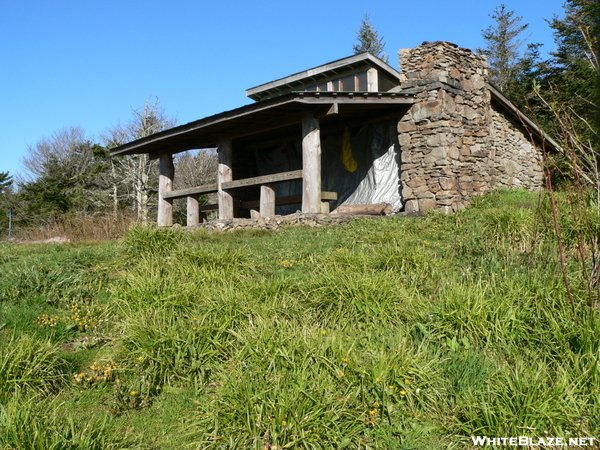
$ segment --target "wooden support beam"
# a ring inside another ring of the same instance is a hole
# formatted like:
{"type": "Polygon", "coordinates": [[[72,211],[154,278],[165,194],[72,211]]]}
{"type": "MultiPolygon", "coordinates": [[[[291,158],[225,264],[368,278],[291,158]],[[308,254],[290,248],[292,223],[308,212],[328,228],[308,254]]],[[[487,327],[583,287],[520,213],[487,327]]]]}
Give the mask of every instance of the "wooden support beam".
{"type": "Polygon", "coordinates": [[[233,198],[230,193],[223,188],[223,183],[229,182],[233,180],[232,169],[232,143],[231,139],[221,136],[218,143],[218,170],[217,179],[218,193],[219,215],[219,219],[230,219],[234,217],[233,198]]]}
{"type": "Polygon", "coordinates": [[[157,226],[173,226],[173,211],[172,200],[165,197],[166,194],[172,191],[174,172],[173,155],[170,153],[164,151],[160,153],[159,160],[159,182],[158,203],[157,226]]]}
{"type": "Polygon", "coordinates": [[[171,191],[171,192],[165,194],[165,198],[172,199],[179,198],[183,198],[191,195],[202,194],[214,193],[218,192],[218,188],[217,184],[211,184],[207,185],[199,186],[196,187],[171,191]]]}
{"type": "Polygon", "coordinates": [[[187,196],[187,219],[186,223],[187,227],[196,225],[200,223],[199,198],[199,194],[187,196]]]}
{"type": "Polygon", "coordinates": [[[302,115],[302,147],[303,169],[303,183],[302,212],[307,213],[321,213],[321,152],[320,129],[319,120],[314,117],[312,111],[304,111],[302,115]]]}
{"type": "Polygon", "coordinates": [[[294,171],[284,172],[279,173],[231,181],[222,183],[222,187],[225,189],[232,189],[244,187],[283,182],[302,179],[302,170],[298,170],[294,171]]]}
{"type": "Polygon", "coordinates": [[[329,108],[325,114],[326,116],[329,115],[339,114],[339,104],[336,102],[329,107],[329,108]]]}
{"type": "Polygon", "coordinates": [[[276,201],[275,188],[275,184],[267,184],[261,185],[260,196],[260,205],[259,212],[261,217],[271,217],[275,215],[275,207],[276,201]]]}
{"type": "Polygon", "coordinates": [[[369,68],[367,72],[367,90],[370,92],[377,92],[379,91],[378,84],[378,73],[377,69],[373,68],[369,68]]]}

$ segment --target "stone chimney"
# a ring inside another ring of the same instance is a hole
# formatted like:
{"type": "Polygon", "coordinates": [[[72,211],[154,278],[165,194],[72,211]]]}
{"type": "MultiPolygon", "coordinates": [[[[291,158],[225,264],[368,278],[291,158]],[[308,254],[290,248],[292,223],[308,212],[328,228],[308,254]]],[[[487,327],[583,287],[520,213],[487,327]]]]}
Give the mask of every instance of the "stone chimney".
{"type": "Polygon", "coordinates": [[[479,85],[488,81],[488,71],[485,57],[477,55],[468,49],[460,48],[452,43],[440,41],[432,43],[426,42],[412,49],[399,49],[399,61],[403,78],[403,87],[408,88],[425,86],[429,83],[442,82],[453,88],[471,90],[462,83],[479,85]]]}
{"type": "Polygon", "coordinates": [[[402,88],[415,92],[415,103],[398,124],[399,141],[401,148],[401,173],[402,195],[407,212],[422,212],[428,209],[437,209],[448,212],[464,208],[471,197],[489,190],[485,173],[479,173],[478,165],[489,156],[485,151],[491,123],[490,93],[486,87],[488,73],[485,58],[451,43],[438,41],[433,43],[427,42],[413,49],[403,49],[399,51],[402,80],[402,88]]]}

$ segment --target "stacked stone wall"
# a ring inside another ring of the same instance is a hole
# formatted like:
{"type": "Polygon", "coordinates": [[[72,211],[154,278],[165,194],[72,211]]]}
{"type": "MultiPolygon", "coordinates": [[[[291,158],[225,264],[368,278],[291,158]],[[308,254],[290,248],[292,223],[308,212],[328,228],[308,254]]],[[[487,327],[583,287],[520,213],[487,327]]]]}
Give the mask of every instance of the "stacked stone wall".
{"type": "Polygon", "coordinates": [[[492,103],[492,131],[489,144],[491,150],[489,175],[490,190],[499,186],[510,187],[518,187],[533,190],[540,189],[544,182],[542,156],[532,139],[517,120],[503,113],[501,108],[495,108],[492,103]]]}
{"type": "Polygon", "coordinates": [[[415,103],[398,124],[398,133],[401,150],[401,190],[406,212],[421,212],[431,208],[450,212],[464,208],[473,196],[480,195],[502,186],[518,186],[533,188],[541,185],[541,169],[537,151],[514,123],[492,107],[491,95],[486,86],[488,74],[485,58],[448,42],[423,43],[414,49],[400,50],[399,55],[403,78],[401,88],[415,91],[415,103]]]}

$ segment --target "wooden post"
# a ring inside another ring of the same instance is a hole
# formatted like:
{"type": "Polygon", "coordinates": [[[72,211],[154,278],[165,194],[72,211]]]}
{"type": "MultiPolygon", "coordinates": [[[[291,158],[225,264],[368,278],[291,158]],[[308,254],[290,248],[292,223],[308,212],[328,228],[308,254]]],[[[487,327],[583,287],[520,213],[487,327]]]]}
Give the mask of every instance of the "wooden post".
{"type": "Polygon", "coordinates": [[[187,221],[186,223],[188,227],[196,225],[200,223],[199,201],[199,194],[191,195],[187,196],[187,221]]]}
{"type": "Polygon", "coordinates": [[[219,159],[217,180],[218,192],[219,215],[219,219],[230,219],[234,217],[233,208],[233,197],[226,191],[222,189],[222,183],[232,181],[232,144],[231,140],[221,136],[218,142],[218,159],[219,159]]]}
{"type": "Polygon", "coordinates": [[[369,68],[367,72],[367,88],[368,92],[378,92],[378,73],[377,69],[373,68],[369,68]]]}
{"type": "Polygon", "coordinates": [[[265,185],[261,185],[260,196],[260,204],[259,208],[260,213],[260,217],[271,217],[275,215],[275,209],[276,201],[275,188],[274,184],[267,184],[265,185]]]}
{"type": "Polygon", "coordinates": [[[172,154],[165,151],[161,151],[159,157],[159,176],[158,209],[157,222],[158,226],[173,226],[173,212],[172,199],[165,199],[164,196],[167,193],[172,191],[174,174],[174,167],[172,154]]]}
{"type": "Polygon", "coordinates": [[[314,117],[312,111],[305,111],[302,115],[302,142],[303,176],[302,212],[309,213],[321,213],[321,154],[320,127],[318,119],[314,117]]]}

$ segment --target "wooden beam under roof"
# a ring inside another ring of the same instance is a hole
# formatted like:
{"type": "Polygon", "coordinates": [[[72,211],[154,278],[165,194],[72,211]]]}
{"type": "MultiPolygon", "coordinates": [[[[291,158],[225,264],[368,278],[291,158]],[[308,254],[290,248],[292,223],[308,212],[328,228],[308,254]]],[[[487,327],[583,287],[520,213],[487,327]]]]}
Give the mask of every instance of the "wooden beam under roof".
{"type": "Polygon", "coordinates": [[[414,102],[412,93],[363,93],[341,92],[302,92],[293,93],[271,100],[255,103],[166,130],[112,149],[110,156],[143,153],[156,154],[161,151],[176,153],[192,149],[216,147],[219,134],[227,133],[234,139],[268,132],[273,129],[284,128],[300,121],[300,112],[319,106],[323,107],[323,114],[327,112],[334,103],[338,103],[340,120],[344,120],[346,114],[356,115],[357,111],[353,106],[364,108],[365,115],[369,110],[380,110],[384,114],[386,109],[392,109],[396,107],[408,106],[414,102]]]}

